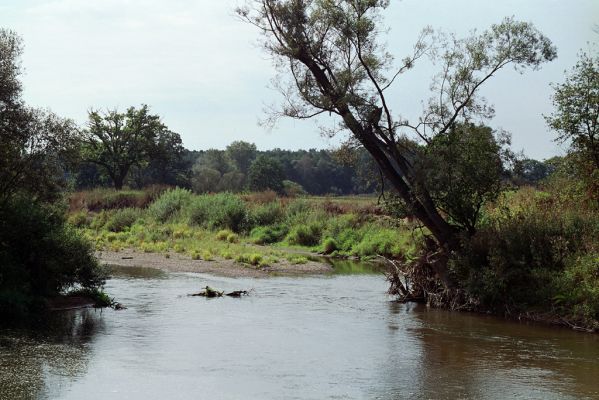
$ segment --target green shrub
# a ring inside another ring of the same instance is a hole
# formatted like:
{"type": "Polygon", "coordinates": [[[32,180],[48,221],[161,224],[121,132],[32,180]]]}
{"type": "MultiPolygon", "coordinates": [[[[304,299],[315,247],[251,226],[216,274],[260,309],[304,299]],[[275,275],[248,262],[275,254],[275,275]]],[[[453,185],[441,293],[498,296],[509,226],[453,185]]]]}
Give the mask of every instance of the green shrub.
{"type": "Polygon", "coordinates": [[[164,223],[176,217],[180,210],[189,204],[192,198],[192,193],[188,190],[179,188],[175,188],[165,192],[155,201],[149,206],[148,211],[149,215],[153,217],[157,222],[164,223]]]}
{"type": "Polygon", "coordinates": [[[282,224],[274,226],[260,226],[253,229],[250,234],[250,237],[253,242],[261,245],[274,243],[282,241],[285,237],[289,231],[286,225],[282,224]]]}
{"type": "Polygon", "coordinates": [[[285,217],[285,212],[282,205],[279,201],[274,201],[268,203],[256,206],[251,211],[250,217],[251,221],[254,226],[264,226],[276,224],[281,222],[285,217]]]}
{"type": "Polygon", "coordinates": [[[28,199],[13,199],[0,205],[0,314],[14,314],[25,313],[41,303],[43,298],[57,295],[77,286],[93,289],[101,287],[104,283],[105,273],[99,266],[94,256],[92,246],[72,227],[65,223],[64,211],[52,207],[40,205],[28,199]]]}
{"type": "Polygon", "coordinates": [[[555,278],[558,294],[553,297],[554,306],[558,307],[562,313],[570,315],[583,326],[593,327],[599,330],[599,253],[594,254],[576,255],[569,258],[566,262],[566,266],[562,274],[555,278]]]}
{"type": "Polygon", "coordinates": [[[450,263],[457,281],[480,303],[482,308],[513,312],[552,309],[555,296],[565,296],[564,301],[576,296],[573,291],[573,282],[582,287],[585,282],[572,277],[588,276],[584,272],[589,264],[585,254],[593,254],[599,235],[599,216],[582,210],[555,208],[543,198],[520,198],[520,207],[504,207],[487,213],[486,225],[482,226],[475,236],[465,241],[463,249],[450,263]]]}
{"type": "Polygon", "coordinates": [[[95,230],[99,230],[102,229],[112,214],[109,212],[103,210],[95,215],[93,217],[90,223],[90,228],[95,230]]]}
{"type": "Polygon", "coordinates": [[[229,243],[235,243],[239,242],[239,235],[238,235],[234,233],[229,233],[231,234],[227,235],[226,241],[229,243]]]}
{"type": "Polygon", "coordinates": [[[234,232],[241,232],[247,228],[248,218],[248,211],[246,205],[240,197],[230,193],[219,193],[212,195],[203,195],[195,197],[189,206],[188,212],[190,224],[200,226],[211,229],[228,229],[234,232]]]}
{"type": "Polygon", "coordinates": [[[114,232],[121,232],[127,228],[131,227],[141,215],[141,210],[134,208],[125,208],[115,211],[110,217],[104,226],[107,230],[114,232]]]}
{"type": "Polygon", "coordinates": [[[319,223],[313,222],[313,223],[297,225],[293,227],[287,236],[288,243],[295,245],[310,246],[314,246],[318,244],[320,240],[321,234],[321,227],[319,223]]]}

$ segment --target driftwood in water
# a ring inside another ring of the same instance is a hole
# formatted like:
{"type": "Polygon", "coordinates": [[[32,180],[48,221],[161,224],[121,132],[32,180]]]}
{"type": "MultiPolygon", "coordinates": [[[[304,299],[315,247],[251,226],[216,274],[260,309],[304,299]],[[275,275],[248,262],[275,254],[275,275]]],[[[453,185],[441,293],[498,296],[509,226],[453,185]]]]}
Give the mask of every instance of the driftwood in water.
{"type": "Polygon", "coordinates": [[[248,291],[242,290],[235,291],[231,292],[225,294],[225,292],[216,290],[206,285],[205,290],[198,293],[191,294],[190,296],[198,296],[210,298],[218,297],[222,297],[223,295],[233,297],[240,297],[243,295],[248,295],[248,291]]]}

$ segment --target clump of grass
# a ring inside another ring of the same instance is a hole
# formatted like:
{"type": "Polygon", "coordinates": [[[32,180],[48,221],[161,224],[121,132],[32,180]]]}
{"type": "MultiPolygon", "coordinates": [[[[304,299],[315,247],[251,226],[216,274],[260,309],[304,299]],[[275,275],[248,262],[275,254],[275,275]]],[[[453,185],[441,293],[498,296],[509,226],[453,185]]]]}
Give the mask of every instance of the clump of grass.
{"type": "Polygon", "coordinates": [[[217,232],[216,237],[216,239],[223,241],[227,241],[228,236],[234,232],[232,232],[229,230],[228,229],[224,229],[217,232]]]}
{"type": "Polygon", "coordinates": [[[214,260],[213,256],[211,252],[207,250],[206,250],[202,252],[202,259],[206,261],[212,261],[214,260]]]}
{"type": "Polygon", "coordinates": [[[234,233],[231,233],[227,235],[226,240],[229,243],[238,243],[239,241],[239,235],[238,235],[234,233]]]}
{"type": "Polygon", "coordinates": [[[248,264],[256,266],[260,264],[260,263],[263,259],[262,255],[261,255],[257,253],[252,253],[250,254],[241,254],[236,257],[235,260],[240,263],[248,264]]]}
{"type": "Polygon", "coordinates": [[[193,250],[190,255],[191,255],[192,260],[199,260],[201,259],[201,255],[199,251],[195,250],[193,250]]]}
{"type": "Polygon", "coordinates": [[[253,229],[250,234],[250,237],[253,243],[261,245],[268,244],[279,242],[283,240],[289,231],[287,226],[283,224],[272,226],[260,226],[253,229]]]}

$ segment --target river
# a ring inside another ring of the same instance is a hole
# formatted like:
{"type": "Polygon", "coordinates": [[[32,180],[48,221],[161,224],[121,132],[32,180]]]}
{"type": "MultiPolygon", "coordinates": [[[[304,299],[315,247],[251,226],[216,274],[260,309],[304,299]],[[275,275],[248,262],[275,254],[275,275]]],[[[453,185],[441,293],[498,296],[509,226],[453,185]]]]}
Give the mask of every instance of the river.
{"type": "Polygon", "coordinates": [[[574,332],[564,329],[508,321],[493,317],[428,309],[422,306],[396,303],[385,294],[387,286],[382,276],[346,267],[340,273],[327,276],[292,278],[235,279],[188,273],[171,273],[139,268],[115,269],[105,289],[129,308],[121,311],[91,309],[56,313],[27,327],[0,328],[0,399],[103,399],[445,399],[599,399],[599,336],[574,332]],[[207,285],[224,290],[253,289],[248,297],[210,299],[186,296],[207,285]]]}

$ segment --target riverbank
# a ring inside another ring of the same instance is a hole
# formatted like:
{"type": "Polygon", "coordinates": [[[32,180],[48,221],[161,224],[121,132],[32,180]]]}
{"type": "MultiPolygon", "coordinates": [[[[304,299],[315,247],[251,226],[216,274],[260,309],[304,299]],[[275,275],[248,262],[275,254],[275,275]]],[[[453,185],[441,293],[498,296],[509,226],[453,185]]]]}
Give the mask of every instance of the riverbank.
{"type": "Polygon", "coordinates": [[[291,276],[332,273],[333,269],[331,265],[321,262],[308,260],[304,263],[298,264],[282,259],[274,265],[262,265],[241,264],[228,259],[210,261],[199,259],[194,259],[190,256],[176,252],[158,253],[147,253],[138,251],[134,249],[125,249],[117,252],[108,250],[96,251],[96,256],[101,264],[125,267],[149,267],[171,272],[186,272],[205,273],[227,277],[266,277],[280,275],[291,276]]]}

